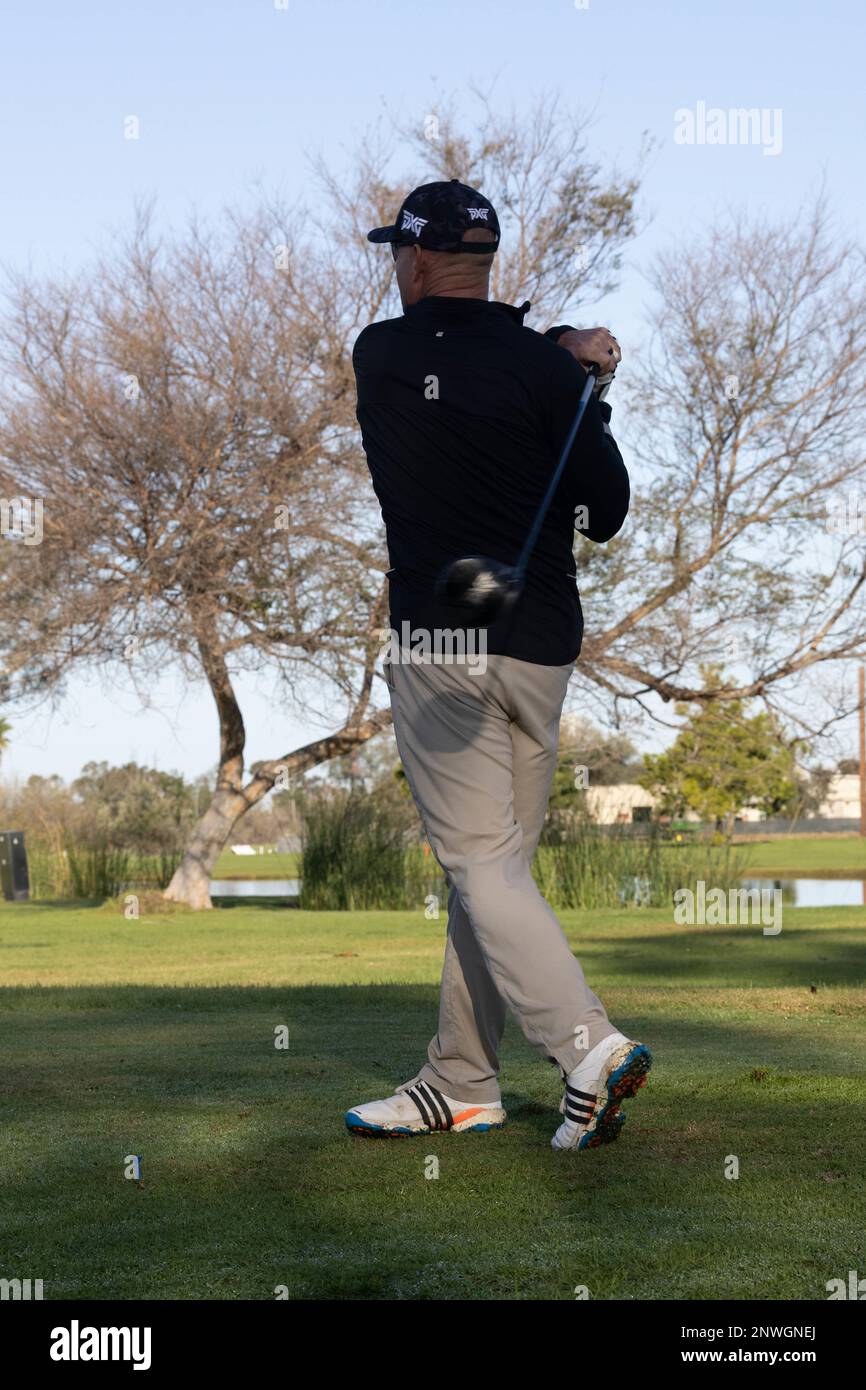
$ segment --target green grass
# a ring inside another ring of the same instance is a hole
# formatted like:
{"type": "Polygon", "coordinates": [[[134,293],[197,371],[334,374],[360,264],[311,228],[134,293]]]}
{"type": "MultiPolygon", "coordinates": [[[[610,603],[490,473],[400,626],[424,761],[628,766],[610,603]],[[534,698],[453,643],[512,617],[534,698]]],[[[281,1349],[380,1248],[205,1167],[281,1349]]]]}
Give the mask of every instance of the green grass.
{"type": "MultiPolygon", "coordinates": [[[[737,854],[742,853],[746,870],[750,873],[765,875],[862,877],[866,876],[866,840],[859,837],[814,838],[791,836],[776,840],[745,841],[737,844],[737,854]]],[[[297,877],[300,871],[300,856],[296,854],[272,854],[257,856],[237,856],[225,850],[220,856],[213,874],[215,878],[236,877],[251,878],[264,877],[268,878],[297,877]]],[[[676,854],[678,849],[665,847],[665,853],[676,854]]]]}
{"type": "Polygon", "coordinates": [[[251,856],[237,856],[229,850],[224,850],[219,856],[211,877],[219,879],[226,878],[296,878],[299,871],[300,855],[295,853],[273,853],[251,856]]]}
{"type": "Polygon", "coordinates": [[[445,919],[428,923],[420,912],[333,914],[249,907],[125,920],[116,910],[25,904],[0,908],[0,1033],[4,1124],[0,1130],[0,1276],[44,1278],[46,1298],[268,1298],[284,1283],[294,1299],[571,1299],[576,1285],[588,1285],[592,1298],[826,1299],[826,1280],[866,1269],[866,1204],[862,1181],[866,1112],[863,1047],[866,1012],[866,909],[786,910],[782,935],[766,939],[756,928],[677,928],[663,909],[563,914],[570,939],[616,1023],[654,1048],[656,1064],[617,1145],[584,1154],[554,1154],[549,1147],[560,1092],[554,1068],[539,1059],[510,1021],[503,1054],[503,1094],[510,1121],[500,1133],[375,1143],[346,1135],[341,1114],[349,1104],[383,1095],[418,1069],[434,1026],[445,919]],[[142,1156],[142,1182],[123,1180],[127,1154],[142,1156]],[[289,1026],[289,1050],[273,1048],[274,1028],[289,1026]],[[728,1154],[739,1157],[739,1180],[722,1175],[728,1154]],[[439,1159],[439,1179],[425,1179],[429,1155],[439,1159]]]}
{"type": "Polygon", "coordinates": [[[746,854],[746,866],[748,873],[797,877],[820,876],[862,878],[866,877],[866,839],[859,837],[809,838],[792,836],[781,839],[741,843],[736,846],[746,854]]]}

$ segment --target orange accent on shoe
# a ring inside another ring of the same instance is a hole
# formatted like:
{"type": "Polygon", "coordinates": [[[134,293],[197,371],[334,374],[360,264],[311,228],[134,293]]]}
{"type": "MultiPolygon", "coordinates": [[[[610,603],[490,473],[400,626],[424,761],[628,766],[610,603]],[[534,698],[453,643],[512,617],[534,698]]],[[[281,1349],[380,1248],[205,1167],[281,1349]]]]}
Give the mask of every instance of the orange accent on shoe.
{"type": "Polygon", "coordinates": [[[484,1107],[480,1106],[476,1107],[471,1107],[454,1115],[453,1122],[455,1125],[474,1116],[482,1111],[484,1107]]]}

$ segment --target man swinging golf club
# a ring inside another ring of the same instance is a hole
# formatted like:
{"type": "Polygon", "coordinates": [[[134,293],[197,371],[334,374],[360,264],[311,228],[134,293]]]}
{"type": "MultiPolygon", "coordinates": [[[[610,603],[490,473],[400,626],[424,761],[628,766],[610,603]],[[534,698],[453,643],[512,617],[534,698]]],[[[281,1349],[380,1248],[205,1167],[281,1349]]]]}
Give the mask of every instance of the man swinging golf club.
{"type": "Polygon", "coordinates": [[[398,749],[430,845],[449,882],[448,924],[438,1026],[421,1071],[386,1099],[358,1105],[345,1115],[349,1130],[368,1137],[485,1130],[503,1125],[498,1056],[508,1007],[539,1054],[559,1066],[565,1086],[554,1149],[583,1149],[616,1139],[625,1119],[620,1104],[643,1084],[651,1060],[648,1048],[626,1037],[611,1023],[531,874],[557,757],[559,720],[583,628],[573,552],[574,530],[603,543],[621,528],[630,502],[627,471],[609,429],[610,407],[604,399],[620,358],[618,342],[606,329],[553,328],[543,336],[522,324],[527,309],[488,300],[489,271],[501,237],[496,211],[484,195],[456,180],[421,185],[405,198],[394,224],[370,231],[369,241],[390,243],[404,314],[365,328],[353,353],[363,445],[387,532],[392,641],[385,667],[398,749]],[[463,636],[465,655],[479,639],[483,660],[455,659],[442,643],[463,636]]]}

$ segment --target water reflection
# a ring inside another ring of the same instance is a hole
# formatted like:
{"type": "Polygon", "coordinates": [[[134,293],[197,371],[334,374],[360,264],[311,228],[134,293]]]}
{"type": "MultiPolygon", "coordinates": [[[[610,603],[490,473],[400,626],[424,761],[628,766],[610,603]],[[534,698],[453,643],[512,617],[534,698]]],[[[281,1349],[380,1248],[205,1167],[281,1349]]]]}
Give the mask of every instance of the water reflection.
{"type": "Polygon", "coordinates": [[[783,905],[799,907],[825,907],[866,905],[866,879],[822,879],[746,878],[741,881],[743,888],[781,888],[783,905]]]}

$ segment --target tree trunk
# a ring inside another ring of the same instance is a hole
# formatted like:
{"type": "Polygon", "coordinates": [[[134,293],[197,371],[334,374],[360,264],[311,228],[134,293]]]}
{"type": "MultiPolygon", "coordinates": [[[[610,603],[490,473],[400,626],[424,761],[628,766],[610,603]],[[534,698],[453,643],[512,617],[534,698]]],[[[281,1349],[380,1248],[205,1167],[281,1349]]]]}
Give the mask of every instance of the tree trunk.
{"type": "Polygon", "coordinates": [[[196,910],[212,908],[209,887],[213,867],[235,824],[251,804],[244,793],[219,786],[207,810],[198,823],[182,860],[163,895],[167,900],[183,902],[196,910]]]}
{"type": "Polygon", "coordinates": [[[349,752],[383,730],[392,721],[390,708],[366,714],[372,687],[374,658],[376,649],[375,630],[379,625],[386,592],[383,584],[366,645],[366,661],[360,693],[346,724],[339,731],[306,745],[278,760],[261,761],[251,768],[251,779],[243,786],[245,735],[244,724],[223,653],[206,624],[198,621],[196,628],[202,661],[217,708],[220,728],[220,760],[215,792],[209,807],[197,824],[183,859],[162,896],[200,910],[212,908],[209,886],[212,869],[235,824],[247,810],[259,803],[282,779],[298,776],[320,763],[349,752]]]}
{"type": "Polygon", "coordinates": [[[366,719],[352,721],[337,732],[302,747],[280,759],[258,763],[251,768],[251,780],[242,788],[228,785],[221,771],[211,804],[196,826],[183,859],[163,895],[166,899],[186,903],[197,910],[213,907],[208,890],[212,869],[234,826],[244,813],[263,799],[281,778],[298,776],[323,762],[341,755],[362,744],[383,730],[391,721],[391,710],[376,710],[366,719]]]}
{"type": "Polygon", "coordinates": [[[245,740],[245,728],[240,708],[237,701],[223,650],[215,636],[213,621],[200,611],[191,610],[192,625],[196,633],[203,668],[208,680],[217,710],[220,732],[219,768],[214,795],[209,807],[196,826],[184,857],[163,895],[167,900],[184,902],[196,909],[212,908],[209,890],[211,871],[235,823],[252,802],[242,787],[245,740]]]}

